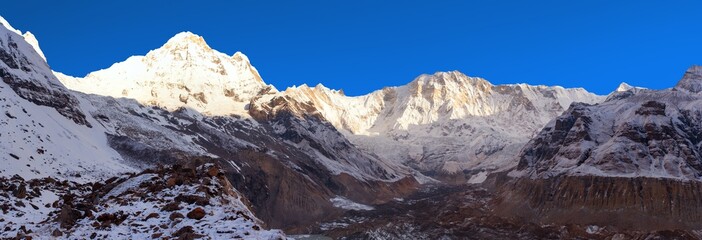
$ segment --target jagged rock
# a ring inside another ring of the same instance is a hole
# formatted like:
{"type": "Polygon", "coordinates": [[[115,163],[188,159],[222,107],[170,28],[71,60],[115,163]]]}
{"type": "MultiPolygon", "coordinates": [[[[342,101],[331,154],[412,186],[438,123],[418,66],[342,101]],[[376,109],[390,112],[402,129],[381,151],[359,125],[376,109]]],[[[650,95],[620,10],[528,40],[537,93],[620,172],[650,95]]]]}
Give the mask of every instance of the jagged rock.
{"type": "Polygon", "coordinates": [[[62,233],[59,229],[55,229],[52,233],[51,235],[54,237],[58,237],[63,236],[63,231],[62,233]]]}

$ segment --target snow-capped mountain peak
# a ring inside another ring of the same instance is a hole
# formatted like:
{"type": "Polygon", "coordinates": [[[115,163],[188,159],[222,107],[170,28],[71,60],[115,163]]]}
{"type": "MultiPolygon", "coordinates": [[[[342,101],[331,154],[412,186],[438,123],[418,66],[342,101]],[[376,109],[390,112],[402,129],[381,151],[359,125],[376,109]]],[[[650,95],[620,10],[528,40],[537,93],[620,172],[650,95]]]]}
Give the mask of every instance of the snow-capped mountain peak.
{"type": "Polygon", "coordinates": [[[205,49],[211,49],[205,41],[203,37],[188,31],[184,31],[186,32],[181,32],[175,35],[167,41],[163,48],[167,48],[188,47],[194,46],[192,47],[197,47],[205,49]]]}
{"type": "Polygon", "coordinates": [[[616,89],[608,95],[606,100],[604,101],[609,101],[619,99],[626,98],[642,92],[650,91],[649,89],[645,88],[632,86],[624,82],[622,82],[618,87],[617,89],[616,89]]]}
{"type": "Polygon", "coordinates": [[[134,98],[142,104],[159,106],[171,110],[186,106],[208,115],[227,115],[231,114],[246,115],[245,105],[255,96],[262,92],[277,91],[273,86],[265,84],[257,70],[251,64],[248,58],[242,53],[238,52],[230,56],[212,49],[201,36],[188,32],[181,32],[172,37],[160,48],[150,51],[144,56],[133,56],[123,62],[115,64],[109,68],[90,73],[84,78],[75,78],[59,75],[62,82],[69,88],[83,92],[116,97],[134,98]]]}
{"type": "Polygon", "coordinates": [[[702,92],[702,66],[694,65],[689,68],[685,73],[682,79],[678,83],[675,88],[678,89],[683,89],[691,92],[696,93],[702,92]]]}
{"type": "Polygon", "coordinates": [[[625,82],[622,82],[615,91],[616,92],[624,92],[629,90],[633,88],[635,88],[625,82]]]}

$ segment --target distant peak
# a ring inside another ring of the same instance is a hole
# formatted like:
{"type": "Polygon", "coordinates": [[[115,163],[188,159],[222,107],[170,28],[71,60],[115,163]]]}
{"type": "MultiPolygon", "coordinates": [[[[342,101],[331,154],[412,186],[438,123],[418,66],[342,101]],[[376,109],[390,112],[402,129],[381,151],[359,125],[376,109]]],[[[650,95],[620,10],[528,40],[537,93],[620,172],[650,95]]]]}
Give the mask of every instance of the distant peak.
{"type": "Polygon", "coordinates": [[[462,72],[455,70],[451,71],[438,71],[433,74],[427,76],[434,77],[452,77],[456,78],[457,77],[469,77],[462,72]]]}
{"type": "Polygon", "coordinates": [[[328,88],[321,83],[319,83],[314,87],[317,88],[326,90],[330,89],[328,88]]]}
{"type": "Polygon", "coordinates": [[[188,47],[192,45],[201,47],[207,49],[211,49],[205,41],[203,37],[188,31],[184,31],[175,35],[167,41],[164,47],[168,48],[177,47],[188,47]]]}
{"type": "Polygon", "coordinates": [[[414,82],[423,81],[424,84],[431,83],[435,84],[444,85],[448,82],[467,82],[471,85],[483,87],[488,87],[493,85],[486,80],[478,77],[470,77],[459,71],[453,70],[455,71],[440,71],[433,74],[424,74],[419,76],[414,82]]]}
{"type": "Polygon", "coordinates": [[[250,62],[248,57],[244,54],[241,52],[237,51],[236,53],[232,55],[232,59],[239,61],[246,62],[250,62]]]}
{"type": "Polygon", "coordinates": [[[625,82],[622,82],[615,91],[618,92],[624,92],[629,90],[633,88],[633,87],[625,82]]]}
{"type": "Polygon", "coordinates": [[[683,89],[691,92],[696,93],[702,92],[702,66],[693,65],[686,71],[682,79],[678,83],[675,88],[678,89],[683,89]]]}

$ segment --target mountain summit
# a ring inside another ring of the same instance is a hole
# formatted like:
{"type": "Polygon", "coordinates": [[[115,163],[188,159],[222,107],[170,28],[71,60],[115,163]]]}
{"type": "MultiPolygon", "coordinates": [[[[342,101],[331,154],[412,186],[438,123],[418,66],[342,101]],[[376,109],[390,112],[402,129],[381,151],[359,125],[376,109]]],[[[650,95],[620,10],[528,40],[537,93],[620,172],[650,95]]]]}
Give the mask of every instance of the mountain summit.
{"type": "Polygon", "coordinates": [[[678,89],[684,89],[691,92],[696,93],[702,92],[702,66],[694,65],[688,69],[685,73],[683,77],[678,83],[675,88],[678,89]]]}
{"type": "Polygon", "coordinates": [[[204,49],[211,49],[202,36],[200,36],[188,31],[182,32],[175,35],[167,41],[163,47],[166,48],[184,48],[182,47],[188,48],[192,46],[204,49]]]}
{"type": "Polygon", "coordinates": [[[231,114],[246,115],[245,106],[252,98],[262,92],[276,91],[273,86],[265,84],[258,72],[251,64],[246,56],[239,52],[230,56],[212,49],[201,36],[188,32],[177,33],[161,47],[149,52],[144,56],[133,56],[123,62],[117,63],[109,68],[90,73],[85,78],[74,78],[59,74],[60,78],[69,88],[83,92],[116,97],[132,98],[143,104],[158,106],[171,110],[177,109],[181,107],[188,107],[208,115],[226,115],[231,114]]]}

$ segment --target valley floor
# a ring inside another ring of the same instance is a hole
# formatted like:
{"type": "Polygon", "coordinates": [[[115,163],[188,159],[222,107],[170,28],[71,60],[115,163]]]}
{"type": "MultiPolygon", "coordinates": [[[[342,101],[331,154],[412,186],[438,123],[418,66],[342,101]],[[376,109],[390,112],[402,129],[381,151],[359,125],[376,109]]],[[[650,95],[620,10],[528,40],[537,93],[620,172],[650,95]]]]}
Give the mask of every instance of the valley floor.
{"type": "Polygon", "coordinates": [[[326,236],[336,239],[697,239],[702,238],[702,232],[677,230],[669,231],[647,232],[624,230],[609,226],[583,225],[570,224],[566,225],[550,225],[535,224],[533,219],[520,219],[516,217],[501,217],[494,213],[493,203],[495,195],[492,191],[477,185],[454,186],[438,185],[429,185],[406,199],[400,199],[376,206],[370,211],[350,211],[341,218],[319,224],[314,233],[319,236],[326,236]]]}

